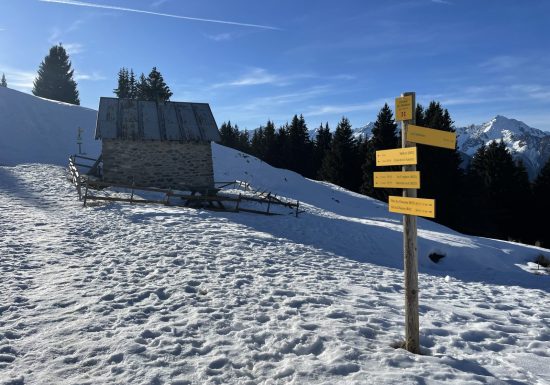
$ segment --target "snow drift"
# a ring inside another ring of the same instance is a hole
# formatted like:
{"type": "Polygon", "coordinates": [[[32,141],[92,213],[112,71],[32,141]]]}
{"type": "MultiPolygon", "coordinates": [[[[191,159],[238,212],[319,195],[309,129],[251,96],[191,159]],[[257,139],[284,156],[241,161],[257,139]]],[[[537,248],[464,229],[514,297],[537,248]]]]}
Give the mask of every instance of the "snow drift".
{"type": "Polygon", "coordinates": [[[0,161],[0,165],[13,165],[23,163],[44,163],[62,165],[67,165],[69,155],[78,153],[77,136],[79,127],[83,129],[82,137],[83,141],[82,151],[93,157],[97,157],[100,152],[100,142],[94,140],[96,118],[97,112],[91,109],[37,97],[4,87],[0,87],[0,161]]]}

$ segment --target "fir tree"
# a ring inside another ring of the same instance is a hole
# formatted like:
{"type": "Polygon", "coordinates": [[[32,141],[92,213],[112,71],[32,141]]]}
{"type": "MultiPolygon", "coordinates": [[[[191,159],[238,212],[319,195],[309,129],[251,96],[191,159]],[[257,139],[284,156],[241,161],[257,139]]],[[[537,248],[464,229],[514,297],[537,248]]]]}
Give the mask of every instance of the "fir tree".
{"type": "Polygon", "coordinates": [[[472,217],[468,223],[469,229],[481,235],[505,239],[511,238],[518,239],[529,237],[525,230],[527,223],[526,213],[529,213],[530,191],[527,173],[522,163],[515,163],[503,142],[492,141],[488,146],[481,146],[475,154],[469,167],[468,175],[469,203],[475,211],[471,213],[472,217]]]}
{"type": "Polygon", "coordinates": [[[548,160],[541,170],[534,182],[533,187],[534,198],[535,218],[530,221],[536,240],[540,241],[542,246],[546,248],[550,248],[550,231],[548,231],[548,220],[550,216],[550,158],[548,160]]]}
{"type": "Polygon", "coordinates": [[[328,121],[323,128],[322,122],[318,130],[314,142],[313,161],[313,165],[314,175],[319,178],[319,173],[321,168],[322,162],[328,151],[330,151],[332,139],[332,134],[329,128],[328,121]]]}
{"type": "Polygon", "coordinates": [[[40,64],[37,77],[34,81],[33,94],[37,96],[68,103],[80,105],[79,94],[77,90],[77,84],[73,78],[74,71],[71,67],[71,63],[65,50],[61,44],[51,47],[49,53],[40,64]]]}
{"type": "Polygon", "coordinates": [[[397,193],[392,189],[388,189],[374,188],[373,171],[396,171],[396,167],[376,167],[376,151],[396,148],[401,147],[398,141],[397,130],[397,126],[394,120],[392,111],[386,103],[378,114],[377,119],[372,130],[372,135],[366,144],[366,148],[362,166],[362,170],[363,174],[362,178],[363,182],[361,188],[361,192],[368,195],[376,198],[380,200],[387,201],[389,195],[397,193]]]}
{"type": "Polygon", "coordinates": [[[278,128],[275,138],[275,157],[273,165],[280,168],[289,168],[289,156],[290,158],[289,149],[289,128],[287,122],[286,124],[278,128]]]}
{"type": "MultiPolygon", "coordinates": [[[[461,158],[457,149],[453,150],[418,144],[418,163],[417,168],[421,174],[421,188],[418,192],[418,197],[436,199],[436,221],[458,229],[463,220],[464,211],[460,209],[462,199],[461,188],[463,181],[463,172],[460,166],[461,158]]],[[[454,132],[453,122],[447,110],[442,108],[439,102],[432,101],[425,111],[420,106],[416,112],[418,121],[422,126],[443,131],[454,132]]]]}
{"type": "Polygon", "coordinates": [[[118,98],[130,98],[130,81],[128,69],[124,67],[123,67],[119,70],[118,77],[118,87],[112,91],[117,95],[118,98]]]}
{"type": "Polygon", "coordinates": [[[220,128],[220,135],[221,139],[220,143],[221,145],[237,149],[239,144],[239,133],[237,127],[233,127],[230,121],[226,122],[228,123],[223,123],[220,128]]]}
{"type": "Polygon", "coordinates": [[[139,80],[136,84],[136,99],[141,100],[148,100],[148,84],[147,79],[143,73],[140,74],[139,80]]]}
{"type": "Polygon", "coordinates": [[[158,71],[156,67],[153,67],[147,78],[146,83],[145,91],[144,93],[146,100],[157,101],[168,101],[173,94],[168,87],[164,81],[162,74],[158,71]]]}
{"type": "Polygon", "coordinates": [[[129,92],[128,97],[131,99],[137,99],[137,86],[134,71],[133,73],[133,69],[130,69],[129,82],[129,86],[128,88],[129,92]]]}
{"type": "Polygon", "coordinates": [[[298,118],[295,114],[288,128],[288,167],[289,169],[307,177],[312,176],[311,167],[312,144],[310,140],[305,120],[301,114],[298,118]]]}
{"type": "Polygon", "coordinates": [[[251,150],[251,154],[252,154],[260,159],[265,160],[266,150],[265,143],[264,128],[265,127],[261,126],[254,131],[251,140],[251,145],[250,143],[251,150]]]}
{"type": "Polygon", "coordinates": [[[0,82],[0,86],[3,87],[7,87],[7,83],[6,78],[4,73],[3,72],[2,77],[0,82]]]}
{"type": "Polygon", "coordinates": [[[343,117],[336,128],[331,145],[331,149],[327,154],[323,161],[321,168],[320,175],[322,179],[351,190],[357,190],[359,186],[355,168],[357,163],[357,154],[356,141],[353,134],[349,120],[345,117],[343,117]]]}
{"type": "Polygon", "coordinates": [[[263,160],[271,165],[275,165],[277,160],[278,155],[277,148],[277,140],[275,126],[274,121],[268,120],[264,129],[263,132],[265,151],[265,156],[263,160]]]}

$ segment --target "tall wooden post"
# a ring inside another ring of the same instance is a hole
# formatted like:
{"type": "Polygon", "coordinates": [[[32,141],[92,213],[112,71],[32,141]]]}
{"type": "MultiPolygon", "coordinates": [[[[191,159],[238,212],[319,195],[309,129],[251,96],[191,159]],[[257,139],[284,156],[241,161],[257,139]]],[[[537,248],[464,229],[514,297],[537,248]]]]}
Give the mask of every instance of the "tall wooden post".
{"type": "MultiPolygon", "coordinates": [[[[412,215],[403,215],[403,221],[404,243],[403,241],[404,255],[405,313],[405,325],[406,329],[405,338],[405,347],[408,351],[416,354],[420,353],[419,334],[418,286],[418,270],[417,247],[417,223],[416,216],[412,215]]],[[[401,122],[402,147],[416,147],[415,143],[405,141],[408,124],[415,124],[416,109],[415,92],[406,92],[400,96],[412,96],[412,105],[413,111],[411,120],[401,122]]],[[[403,189],[403,197],[417,197],[417,189],[403,189]]],[[[416,171],[416,165],[402,166],[402,171],[416,171]]]]}

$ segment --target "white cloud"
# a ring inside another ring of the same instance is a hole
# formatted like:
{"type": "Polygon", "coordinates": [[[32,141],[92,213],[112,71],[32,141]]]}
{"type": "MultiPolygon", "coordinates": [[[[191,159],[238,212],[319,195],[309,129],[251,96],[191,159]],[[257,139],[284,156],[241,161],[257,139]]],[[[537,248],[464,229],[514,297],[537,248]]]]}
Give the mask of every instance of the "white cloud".
{"type": "Polygon", "coordinates": [[[430,0],[434,3],[440,4],[444,4],[451,5],[452,3],[451,1],[445,0],[430,0]]]}
{"type": "Polygon", "coordinates": [[[107,78],[106,77],[95,71],[90,74],[86,73],[82,73],[75,71],[74,74],[74,80],[79,81],[83,80],[86,81],[99,81],[104,80],[107,78]]]}
{"type": "Polygon", "coordinates": [[[6,78],[9,88],[17,89],[23,91],[30,91],[33,87],[33,83],[36,76],[36,72],[32,72],[8,67],[0,65],[0,72],[5,73],[6,78]]]}
{"type": "Polygon", "coordinates": [[[223,41],[227,41],[232,39],[233,35],[230,33],[219,33],[221,34],[211,35],[206,34],[205,36],[209,39],[218,42],[223,41]]]}
{"type": "Polygon", "coordinates": [[[163,13],[149,11],[132,8],[123,7],[92,3],[74,0],[37,0],[41,2],[52,3],[76,6],[102,9],[106,9],[125,12],[138,13],[151,15],[165,17],[187,20],[231,25],[264,29],[275,30],[280,30],[280,28],[264,25],[246,23],[223,20],[215,19],[209,19],[185,16],[163,13]]]}
{"type": "Polygon", "coordinates": [[[521,66],[526,63],[528,59],[524,57],[518,57],[506,55],[499,55],[491,58],[479,64],[480,67],[486,69],[490,71],[503,71],[508,70],[515,69],[521,66]]]}
{"type": "Polygon", "coordinates": [[[308,111],[303,116],[315,116],[333,114],[343,114],[352,112],[363,111],[375,111],[379,109],[386,103],[390,104],[391,100],[389,99],[379,99],[367,102],[358,104],[325,105],[319,106],[314,106],[308,111]]]}
{"type": "Polygon", "coordinates": [[[158,7],[159,7],[165,3],[169,1],[170,0],[157,0],[151,3],[151,7],[157,8],[158,7]]]}
{"type": "Polygon", "coordinates": [[[270,74],[267,70],[260,68],[254,68],[246,74],[239,78],[232,81],[220,83],[213,85],[212,88],[217,88],[231,86],[249,86],[278,83],[281,79],[278,75],[270,74]]]}
{"type": "Polygon", "coordinates": [[[84,51],[84,46],[80,43],[63,43],[63,46],[68,54],[71,55],[75,55],[80,53],[84,51]]]}
{"type": "Polygon", "coordinates": [[[290,75],[279,75],[271,73],[267,70],[262,68],[253,68],[245,74],[234,80],[215,84],[210,87],[212,89],[226,87],[240,87],[247,86],[266,85],[287,86],[293,84],[294,80],[299,79],[313,78],[318,77],[309,73],[305,73],[290,75]]]}

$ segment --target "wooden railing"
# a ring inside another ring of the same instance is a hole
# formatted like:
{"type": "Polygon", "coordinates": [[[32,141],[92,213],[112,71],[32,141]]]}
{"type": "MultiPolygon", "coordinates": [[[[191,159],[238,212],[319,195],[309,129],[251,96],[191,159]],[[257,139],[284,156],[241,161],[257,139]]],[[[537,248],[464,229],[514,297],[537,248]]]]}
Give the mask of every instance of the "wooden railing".
{"type": "Polygon", "coordinates": [[[296,217],[305,211],[300,210],[300,201],[293,202],[284,200],[269,192],[252,189],[249,183],[241,181],[221,182],[215,182],[216,189],[189,188],[190,194],[182,193],[181,190],[176,190],[137,186],[133,182],[131,185],[107,182],[85,175],[80,174],[79,167],[84,167],[90,169],[97,167],[98,161],[94,159],[74,155],[69,158],[69,178],[76,187],[79,198],[86,207],[88,200],[135,203],[181,206],[170,202],[170,197],[180,198],[184,207],[201,207],[212,210],[232,211],[237,212],[241,211],[267,215],[279,215],[271,210],[273,205],[283,206],[293,210],[296,217]],[[100,191],[108,187],[129,190],[131,197],[103,196],[98,193],[91,193],[91,190],[100,191]],[[136,198],[135,193],[140,191],[157,193],[164,195],[163,199],[150,199],[136,198]],[[267,205],[266,211],[242,207],[241,203],[248,201],[267,205]],[[244,191],[235,196],[219,194],[219,190],[232,186],[244,191]],[[95,161],[94,166],[77,163],[78,158],[95,161]],[[226,208],[223,202],[235,204],[234,208],[226,208]]]}

